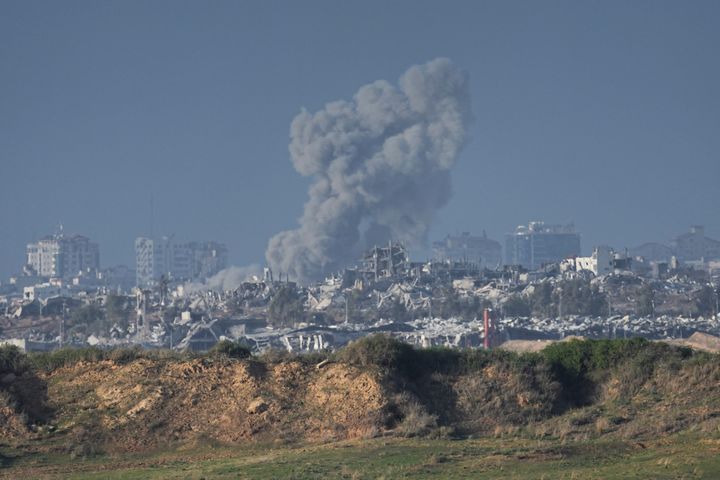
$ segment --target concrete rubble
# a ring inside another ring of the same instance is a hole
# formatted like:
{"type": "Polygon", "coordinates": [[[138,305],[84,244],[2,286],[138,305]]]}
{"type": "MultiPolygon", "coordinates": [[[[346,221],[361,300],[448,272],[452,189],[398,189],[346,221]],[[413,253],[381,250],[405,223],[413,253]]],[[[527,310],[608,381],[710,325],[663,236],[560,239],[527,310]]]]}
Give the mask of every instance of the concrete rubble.
{"type": "Polygon", "coordinates": [[[511,266],[491,270],[470,262],[446,259],[412,263],[403,245],[394,243],[369,250],[355,267],[328,276],[324,281],[305,286],[284,280],[273,280],[272,271],[230,290],[192,290],[180,285],[115,293],[103,288],[66,292],[61,289],[48,297],[8,293],[0,297],[0,341],[14,343],[27,350],[47,350],[64,345],[89,345],[106,346],[138,344],[152,348],[206,350],[222,339],[244,342],[254,350],[281,349],[293,352],[332,350],[366,334],[384,332],[420,346],[479,347],[485,336],[482,313],[485,308],[492,310],[494,344],[507,340],[558,339],[568,336],[595,338],[622,338],[636,336],[651,338],[684,338],[698,331],[720,336],[720,320],[715,312],[698,314],[694,301],[708,287],[718,298],[719,272],[679,266],[659,277],[618,269],[601,276],[555,264],[533,271],[511,266]],[[520,315],[505,311],[512,299],[530,300],[538,289],[548,289],[555,295],[570,281],[582,282],[607,297],[608,311],[596,316],[562,313],[562,307],[545,315],[520,315]],[[291,291],[302,312],[291,322],[277,323],[272,317],[271,304],[280,291],[291,291]],[[653,315],[637,315],[637,297],[644,287],[653,290],[653,315]]]}

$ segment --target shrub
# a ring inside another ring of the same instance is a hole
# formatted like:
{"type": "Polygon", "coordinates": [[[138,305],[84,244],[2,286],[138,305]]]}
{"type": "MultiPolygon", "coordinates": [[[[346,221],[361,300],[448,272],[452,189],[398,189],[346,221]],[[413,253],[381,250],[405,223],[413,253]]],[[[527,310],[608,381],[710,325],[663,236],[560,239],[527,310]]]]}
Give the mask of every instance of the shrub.
{"type": "Polygon", "coordinates": [[[239,343],[226,340],[222,340],[215,345],[210,351],[211,354],[216,355],[223,355],[232,358],[238,358],[243,359],[251,356],[251,352],[248,347],[239,343]]]}
{"type": "Polygon", "coordinates": [[[341,362],[361,366],[375,366],[411,377],[417,377],[434,373],[451,374],[465,374],[479,371],[494,363],[502,363],[520,371],[531,370],[542,360],[539,354],[521,354],[500,350],[470,349],[456,349],[443,347],[417,348],[384,334],[377,334],[356,340],[337,352],[334,357],[341,362]]]}
{"type": "Polygon", "coordinates": [[[295,359],[304,365],[314,366],[325,360],[329,360],[331,354],[327,351],[316,351],[314,352],[309,352],[296,355],[295,359]]]}
{"type": "Polygon", "coordinates": [[[547,362],[558,380],[563,386],[568,400],[575,405],[581,405],[588,402],[597,384],[609,375],[613,370],[617,370],[621,381],[621,391],[626,394],[634,393],[649,379],[661,364],[664,368],[679,368],[681,362],[693,356],[692,350],[684,347],[676,347],[660,342],[652,342],[642,338],[635,338],[628,340],[573,340],[566,342],[557,342],[545,348],[541,353],[543,360],[547,362]]]}
{"type": "Polygon", "coordinates": [[[386,334],[375,334],[352,342],[338,352],[338,358],[345,363],[361,366],[374,366],[386,369],[406,372],[414,370],[415,365],[413,363],[417,358],[416,351],[413,347],[406,343],[395,339],[386,334]]]}
{"type": "Polygon", "coordinates": [[[24,372],[28,366],[27,356],[17,347],[13,345],[9,345],[0,347],[0,374],[10,373],[14,373],[16,374],[24,372]]]}
{"type": "Polygon", "coordinates": [[[106,352],[96,347],[75,348],[67,347],[50,352],[34,353],[29,357],[33,366],[41,370],[50,371],[67,366],[71,366],[82,361],[89,362],[97,362],[106,359],[106,352]]]}
{"type": "Polygon", "coordinates": [[[268,364],[272,364],[291,361],[295,356],[290,352],[283,349],[271,348],[266,350],[259,354],[257,358],[262,362],[268,364]]]}
{"type": "Polygon", "coordinates": [[[305,313],[302,299],[299,296],[296,288],[290,285],[282,287],[274,293],[268,307],[268,323],[274,327],[278,328],[291,327],[296,323],[304,319],[305,313]]]}
{"type": "Polygon", "coordinates": [[[117,364],[127,364],[139,358],[143,357],[145,352],[138,346],[127,348],[117,348],[107,351],[107,358],[117,364]]]}
{"type": "Polygon", "coordinates": [[[429,414],[423,406],[416,402],[410,402],[403,407],[404,415],[398,426],[399,432],[406,437],[413,437],[427,434],[437,426],[437,416],[429,414]]]}
{"type": "Polygon", "coordinates": [[[504,303],[502,308],[505,315],[516,317],[529,317],[531,314],[531,306],[529,302],[524,298],[520,295],[516,294],[512,294],[504,303]]]}
{"type": "Polygon", "coordinates": [[[572,340],[565,342],[558,342],[550,345],[541,352],[542,357],[551,364],[559,375],[561,380],[570,381],[576,380],[592,372],[611,369],[623,361],[639,357],[647,352],[660,349],[665,353],[672,348],[666,345],[654,343],[642,338],[634,338],[629,340],[572,340]]]}

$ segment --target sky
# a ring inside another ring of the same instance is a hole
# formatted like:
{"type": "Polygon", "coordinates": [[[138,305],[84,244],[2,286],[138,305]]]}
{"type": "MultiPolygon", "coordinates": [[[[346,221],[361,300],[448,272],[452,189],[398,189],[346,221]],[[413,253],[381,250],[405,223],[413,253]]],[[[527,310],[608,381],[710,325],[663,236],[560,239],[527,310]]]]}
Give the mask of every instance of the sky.
{"type": "Polygon", "coordinates": [[[65,232],[83,234],[100,243],[102,265],[134,264],[133,241],[138,236],[174,234],[184,240],[215,240],[227,244],[233,265],[262,264],[268,239],[279,231],[296,228],[312,180],[295,172],[288,151],[290,122],[304,108],[315,112],[333,100],[350,99],[360,86],[381,78],[394,83],[410,66],[446,56],[468,74],[474,120],[468,142],[452,171],[453,196],[432,225],[429,241],[464,231],[482,233],[501,241],[504,234],[534,219],[558,224],[573,221],[581,233],[584,254],[600,243],[624,249],[650,240],[666,243],[695,224],[705,225],[708,236],[720,238],[720,27],[720,3],[713,1],[307,1],[18,1],[2,0],[0,10],[0,280],[21,270],[26,244],[54,232],[61,223],[65,232]]]}

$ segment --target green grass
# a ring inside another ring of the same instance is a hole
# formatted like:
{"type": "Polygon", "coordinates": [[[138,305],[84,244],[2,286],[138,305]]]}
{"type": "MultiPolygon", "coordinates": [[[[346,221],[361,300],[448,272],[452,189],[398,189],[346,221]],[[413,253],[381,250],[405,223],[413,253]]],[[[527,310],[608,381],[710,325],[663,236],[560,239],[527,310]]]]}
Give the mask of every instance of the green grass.
{"type": "Polygon", "coordinates": [[[308,446],[266,446],[258,445],[213,448],[209,447],[141,455],[102,456],[72,461],[61,455],[36,455],[5,461],[5,468],[0,468],[0,476],[33,478],[37,476],[53,478],[100,479],[239,479],[274,478],[304,479],[325,478],[372,479],[380,478],[567,479],[611,479],[644,478],[663,479],[720,478],[720,440],[685,434],[665,438],[648,445],[612,440],[589,442],[563,443],[556,439],[541,441],[520,437],[465,440],[379,439],[308,446]]]}

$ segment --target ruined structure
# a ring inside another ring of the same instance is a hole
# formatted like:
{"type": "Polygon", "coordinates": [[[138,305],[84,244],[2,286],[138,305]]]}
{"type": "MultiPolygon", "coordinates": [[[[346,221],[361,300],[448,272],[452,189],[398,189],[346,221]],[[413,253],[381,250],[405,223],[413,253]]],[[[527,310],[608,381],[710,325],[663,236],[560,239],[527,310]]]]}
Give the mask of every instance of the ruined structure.
{"type": "Polygon", "coordinates": [[[405,246],[399,242],[389,242],[387,246],[381,247],[375,246],[364,254],[359,272],[364,278],[376,281],[385,278],[393,277],[407,273],[409,265],[409,258],[405,246]]]}

